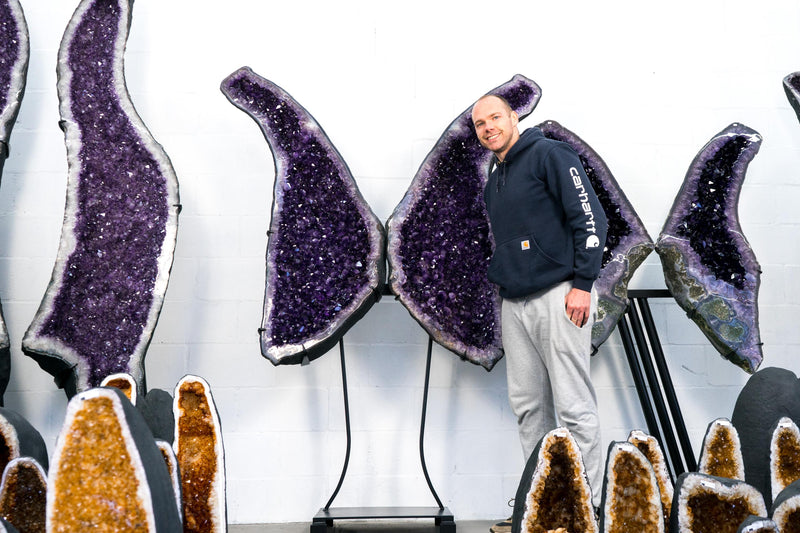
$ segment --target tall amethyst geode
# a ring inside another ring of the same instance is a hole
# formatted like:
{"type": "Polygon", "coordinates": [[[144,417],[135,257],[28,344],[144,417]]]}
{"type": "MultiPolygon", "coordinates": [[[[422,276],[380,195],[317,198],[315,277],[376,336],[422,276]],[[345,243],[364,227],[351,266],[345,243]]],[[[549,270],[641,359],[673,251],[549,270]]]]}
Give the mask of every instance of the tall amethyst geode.
{"type": "MultiPolygon", "coordinates": [[[[1,0],[0,5],[0,175],[9,152],[8,144],[11,132],[16,120],[24,93],[26,84],[29,56],[29,39],[27,25],[19,0],[1,0]]],[[[10,343],[7,328],[0,307],[0,406],[3,405],[3,396],[10,377],[10,343]]]]}
{"type": "Polygon", "coordinates": [[[221,90],[233,105],[241,109],[258,123],[273,153],[275,165],[275,183],[267,252],[267,268],[263,318],[260,336],[262,354],[274,364],[300,363],[305,359],[315,359],[330,349],[345,333],[381,296],[385,273],[384,251],[385,237],[383,226],[363,198],[346,163],[315,119],[283,89],[245,67],[231,74],[221,83],[221,90]]]}
{"type": "Polygon", "coordinates": [[[748,165],[758,151],[762,139],[758,132],[735,122],[712,138],[697,155],[690,167],[656,244],[656,249],[661,259],[667,286],[673,296],[723,357],[750,373],[755,372],[763,359],[758,323],[757,295],[760,282],[760,268],[754,254],[742,232],[738,217],[738,200],[748,165]]]}
{"type": "Polygon", "coordinates": [[[131,0],[81,0],[64,33],[58,57],[58,93],[69,166],[66,205],[61,240],[52,277],[40,306],[23,339],[23,351],[53,375],[68,396],[97,385],[110,373],[127,372],[144,388],[144,358],[161,309],[171,268],[177,230],[179,206],[177,178],[167,155],[150,134],[136,112],[125,87],[123,57],[131,19],[131,0]]]}
{"type": "MultiPolygon", "coordinates": [[[[502,356],[500,332],[500,302],[496,287],[488,279],[488,267],[493,247],[486,210],[483,200],[483,191],[492,154],[479,144],[472,125],[470,106],[450,124],[421,165],[405,195],[387,222],[388,241],[387,255],[390,271],[389,282],[398,299],[434,340],[463,358],[490,370],[502,356]]],[[[490,91],[505,98],[521,118],[532,112],[541,97],[541,90],[536,83],[517,74],[508,82],[490,91]]]]}
{"type": "Polygon", "coordinates": [[[594,285],[598,296],[597,318],[592,331],[592,345],[595,350],[607,339],[624,313],[629,303],[627,287],[632,275],[655,247],[642,222],[602,158],[588,144],[575,134],[554,121],[547,121],[539,125],[546,137],[567,143],[576,151],[594,190],[605,212],[608,223],[608,229],[600,274],[594,285]]]}

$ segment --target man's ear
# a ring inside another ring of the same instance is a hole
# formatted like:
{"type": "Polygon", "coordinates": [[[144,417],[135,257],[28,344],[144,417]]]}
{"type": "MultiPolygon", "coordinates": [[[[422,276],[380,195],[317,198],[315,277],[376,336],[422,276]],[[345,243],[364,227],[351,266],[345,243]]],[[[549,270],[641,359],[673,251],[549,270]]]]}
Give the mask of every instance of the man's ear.
{"type": "Polygon", "coordinates": [[[512,110],[511,113],[512,124],[513,126],[517,126],[519,122],[519,118],[517,112],[512,110]]]}

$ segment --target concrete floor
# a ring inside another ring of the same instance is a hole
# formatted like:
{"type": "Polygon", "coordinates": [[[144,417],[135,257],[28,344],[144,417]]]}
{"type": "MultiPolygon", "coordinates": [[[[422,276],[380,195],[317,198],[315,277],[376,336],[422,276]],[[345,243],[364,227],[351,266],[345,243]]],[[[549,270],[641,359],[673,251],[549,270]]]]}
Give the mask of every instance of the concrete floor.
{"type": "MultiPolygon", "coordinates": [[[[387,533],[411,532],[416,533],[432,533],[438,531],[431,520],[421,520],[393,522],[380,520],[368,521],[336,521],[333,528],[328,532],[339,533],[376,531],[387,533]]],[[[304,523],[297,523],[230,525],[228,529],[229,533],[309,533],[311,521],[304,523]]],[[[487,533],[494,521],[460,521],[456,520],[456,533],[487,533]]]]}

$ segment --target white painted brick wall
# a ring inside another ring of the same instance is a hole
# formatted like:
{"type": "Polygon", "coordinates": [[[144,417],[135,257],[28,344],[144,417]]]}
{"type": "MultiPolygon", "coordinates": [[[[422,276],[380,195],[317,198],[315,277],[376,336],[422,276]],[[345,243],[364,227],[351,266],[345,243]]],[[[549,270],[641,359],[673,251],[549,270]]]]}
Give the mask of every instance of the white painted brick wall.
{"type": "MultiPolygon", "coordinates": [[[[406,2],[402,6],[368,1],[279,3],[236,0],[194,3],[136,0],[126,62],[128,88],[141,117],[171,157],[181,184],[182,211],[175,260],[166,302],[147,359],[148,385],[169,390],[187,372],[203,375],[211,383],[223,424],[227,456],[229,520],[234,523],[308,521],[329,498],[338,480],[346,446],[338,349],[305,366],[274,367],[260,355],[258,341],[264,280],[264,255],[273,181],[272,157],[254,121],[228,103],[217,87],[223,78],[243,64],[282,86],[315,116],[347,161],[363,193],[381,220],[388,218],[429,150],[452,119],[483,93],[521,72],[543,86],[543,100],[523,126],[554,118],[581,136],[606,160],[653,237],[657,236],[692,159],[709,138],[732,122],[744,122],[765,136],[740,197],[742,226],[764,270],[760,305],[765,364],[800,372],[797,294],[800,290],[800,211],[796,206],[800,185],[800,126],[782,91],[781,78],[800,68],[800,1],[786,0],[755,5],[741,0],[680,1],[658,6],[619,0],[608,2],[406,2]]],[[[27,89],[0,187],[0,295],[12,342],[13,372],[5,403],[28,418],[43,433],[52,451],[67,401],[48,375],[20,353],[19,344],[47,286],[58,245],[65,197],[66,163],[55,92],[56,51],[75,2],[23,0],[31,35],[32,50],[27,89]]],[[[353,445],[349,473],[335,506],[433,505],[419,467],[418,436],[427,336],[399,303],[385,297],[345,336],[353,445]]],[[[489,373],[434,346],[425,448],[428,468],[439,494],[458,519],[507,517],[523,463],[512,413],[507,405],[504,361],[489,373]]],[[[708,422],[729,415],[747,375],[721,358],[672,300],[658,300],[651,305],[694,447],[698,448],[708,422]]],[[[606,443],[645,425],[620,339],[615,332],[592,361],[606,443]]],[[[664,288],[660,264],[654,254],[633,278],[634,288],[664,288]]]]}

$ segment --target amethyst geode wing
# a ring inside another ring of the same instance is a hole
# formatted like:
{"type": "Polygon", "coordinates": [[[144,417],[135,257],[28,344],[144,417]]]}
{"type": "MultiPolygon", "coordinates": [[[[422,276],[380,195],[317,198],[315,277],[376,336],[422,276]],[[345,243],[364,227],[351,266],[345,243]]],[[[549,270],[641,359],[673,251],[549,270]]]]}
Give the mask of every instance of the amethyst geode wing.
{"type": "Polygon", "coordinates": [[[783,80],[783,86],[789,102],[800,121],[800,72],[796,72],[786,76],[783,80]]]}
{"type": "Polygon", "coordinates": [[[608,229],[601,270],[594,284],[598,297],[597,317],[592,332],[592,344],[594,351],[607,339],[626,310],[629,303],[627,288],[632,275],[654,248],[653,242],[642,222],[604,161],[591,147],[575,134],[554,121],[547,121],[539,125],[546,137],[567,143],[576,151],[594,190],[605,212],[608,223],[608,229]]]}
{"type": "MultiPolygon", "coordinates": [[[[0,173],[9,154],[8,142],[11,132],[16,120],[25,90],[30,49],[27,25],[20,3],[16,0],[1,0],[0,5],[0,173]]],[[[0,405],[3,405],[3,396],[10,377],[10,343],[6,325],[0,307],[0,405]]]]}
{"type": "MultiPolygon", "coordinates": [[[[490,370],[503,355],[500,333],[500,301],[497,289],[488,279],[488,267],[493,247],[483,195],[492,153],[480,145],[473,129],[470,106],[450,124],[421,165],[405,195],[387,222],[388,241],[387,255],[390,271],[389,283],[397,297],[434,340],[463,358],[490,370]]],[[[490,91],[505,98],[521,118],[531,113],[541,97],[541,90],[536,83],[517,74],[508,82],[490,91]]]]}
{"type": "Polygon", "coordinates": [[[0,5],[0,143],[1,147],[0,158],[0,170],[8,154],[8,143],[11,132],[16,120],[25,89],[30,51],[27,25],[21,5],[18,0],[1,0],[0,5]]]}
{"type": "Polygon", "coordinates": [[[384,283],[385,271],[384,253],[385,235],[382,223],[371,210],[361,194],[346,163],[315,119],[283,89],[245,67],[231,74],[221,83],[221,89],[230,102],[252,117],[259,125],[273,153],[275,165],[275,183],[267,252],[267,267],[263,317],[260,337],[262,354],[274,364],[294,364],[319,357],[331,348],[360,317],[380,298],[384,283]]]}
{"type": "Polygon", "coordinates": [[[750,373],[754,372],[763,360],[758,323],[757,295],[760,282],[760,267],[742,231],[738,218],[738,199],[747,168],[759,149],[762,138],[757,132],[741,124],[734,123],[712,138],[697,155],[690,167],[656,244],[656,250],[660,257],[667,286],[673,296],[723,357],[750,373]]]}
{"type": "Polygon", "coordinates": [[[37,361],[69,395],[96,386],[110,373],[127,372],[144,388],[144,358],[162,306],[174,254],[179,206],[177,178],[168,156],[150,134],[132,104],[125,85],[123,57],[131,19],[131,0],[82,0],[73,15],[62,39],[57,66],[61,124],[64,131],[69,166],[65,212],[60,245],[52,277],[42,302],[23,339],[23,351],[37,361]]]}

